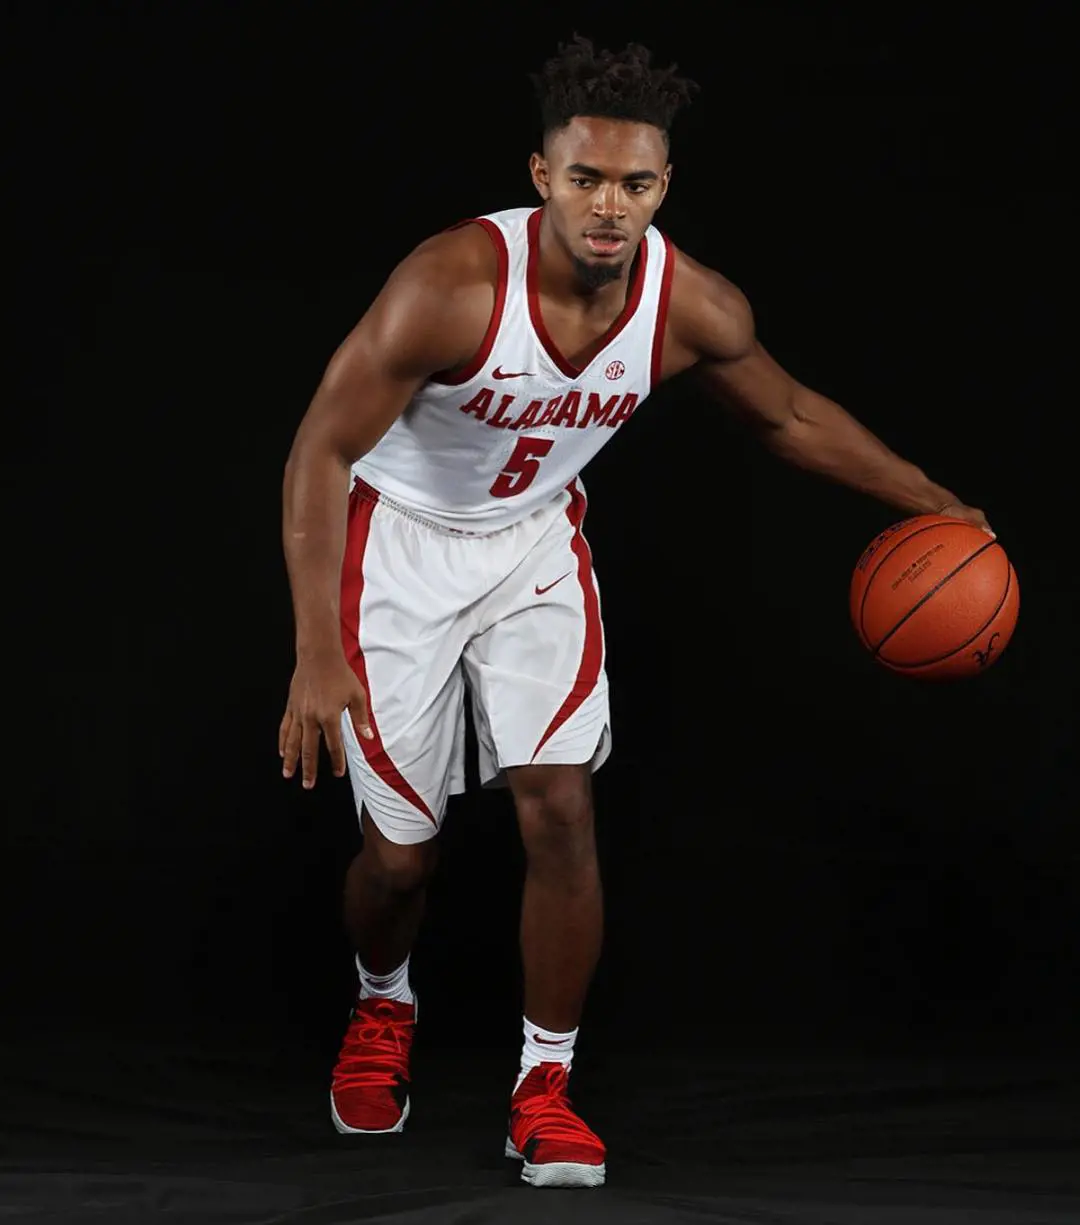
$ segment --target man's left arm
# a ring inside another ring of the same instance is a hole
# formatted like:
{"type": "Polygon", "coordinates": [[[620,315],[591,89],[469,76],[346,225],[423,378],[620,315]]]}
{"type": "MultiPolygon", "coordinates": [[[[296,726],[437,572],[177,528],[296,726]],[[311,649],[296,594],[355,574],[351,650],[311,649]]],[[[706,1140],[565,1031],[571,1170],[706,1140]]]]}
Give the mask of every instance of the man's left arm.
{"type": "Polygon", "coordinates": [[[695,372],[703,388],[747,424],[770,451],[788,462],[869,495],[906,514],[941,513],[970,522],[993,534],[982,511],[964,504],[952,490],[934,482],[916,465],[900,457],[837,403],[799,383],[768,354],[755,335],[752,312],[742,292],[718,275],[697,265],[683,283],[697,289],[697,308],[681,312],[694,332],[690,342],[698,358],[695,372]]]}

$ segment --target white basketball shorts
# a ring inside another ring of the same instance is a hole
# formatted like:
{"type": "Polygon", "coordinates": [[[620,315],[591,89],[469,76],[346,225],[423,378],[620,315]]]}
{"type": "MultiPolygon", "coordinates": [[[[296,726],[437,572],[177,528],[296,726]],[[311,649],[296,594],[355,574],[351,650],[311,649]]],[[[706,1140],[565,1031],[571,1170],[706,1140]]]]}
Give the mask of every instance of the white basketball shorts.
{"type": "Polygon", "coordinates": [[[557,763],[601,765],[610,752],[609,707],[599,592],[582,526],[587,500],[577,480],[551,502],[518,524],[486,535],[461,534],[425,521],[358,481],[351,492],[342,580],[342,634],[347,658],[367,691],[373,740],[358,739],[347,710],[342,717],[348,767],[358,812],[365,810],[387,839],[399,844],[422,842],[436,834],[444,818],[448,795],[465,791],[465,688],[468,684],[478,744],[480,781],[485,785],[502,785],[507,766],[557,763]]]}

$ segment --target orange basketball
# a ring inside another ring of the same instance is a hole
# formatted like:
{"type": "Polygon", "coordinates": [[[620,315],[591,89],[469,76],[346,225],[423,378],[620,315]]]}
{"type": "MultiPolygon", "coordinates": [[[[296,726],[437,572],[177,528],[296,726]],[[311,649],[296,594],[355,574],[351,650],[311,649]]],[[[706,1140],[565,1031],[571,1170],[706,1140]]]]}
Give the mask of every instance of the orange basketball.
{"type": "Polygon", "coordinates": [[[895,671],[920,678],[949,679],[978,674],[997,661],[1013,634],[1019,611],[1018,578],[1001,544],[973,525],[946,516],[922,515],[897,523],[875,538],[857,561],[850,588],[850,616],[861,641],[879,663],[895,671]]]}

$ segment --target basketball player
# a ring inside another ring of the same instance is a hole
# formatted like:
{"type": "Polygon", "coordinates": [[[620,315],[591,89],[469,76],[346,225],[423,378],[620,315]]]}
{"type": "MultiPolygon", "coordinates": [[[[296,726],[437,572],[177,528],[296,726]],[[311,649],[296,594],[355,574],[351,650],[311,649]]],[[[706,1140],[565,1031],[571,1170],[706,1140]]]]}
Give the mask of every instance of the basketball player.
{"type": "Polygon", "coordinates": [[[944,511],[989,529],[983,515],[891,451],[836,404],[795,381],[761,348],[748,302],[733,284],[679,250],[651,223],[670,185],[668,126],[694,87],[634,45],[612,55],[575,38],[537,76],[544,139],[529,165],[540,204],[491,214],[429,238],[403,260],[331,361],[295,437],[285,472],[283,538],[296,618],[296,665],[278,741],[286,779],[301,768],[304,788],[315,784],[321,737],[336,776],[350,776],[363,832],[362,850],[348,870],[343,909],[358,968],[358,994],[331,1083],[331,1119],[340,1133],[399,1133],[409,1113],[409,1055],[417,1014],[408,968],[449,794],[463,790],[463,694],[472,695],[482,782],[508,785],[527,857],[520,930],[524,975],[524,1037],[519,1074],[510,1094],[507,1156],[524,1159],[523,1180],[535,1186],[598,1186],[605,1178],[605,1145],[571,1108],[567,1087],[579,1020],[601,945],[602,910],[589,778],[611,751],[600,596],[585,536],[582,468],[633,416],[656,384],[692,367],[717,401],[750,424],[775,454],[908,513],[944,511]]]}

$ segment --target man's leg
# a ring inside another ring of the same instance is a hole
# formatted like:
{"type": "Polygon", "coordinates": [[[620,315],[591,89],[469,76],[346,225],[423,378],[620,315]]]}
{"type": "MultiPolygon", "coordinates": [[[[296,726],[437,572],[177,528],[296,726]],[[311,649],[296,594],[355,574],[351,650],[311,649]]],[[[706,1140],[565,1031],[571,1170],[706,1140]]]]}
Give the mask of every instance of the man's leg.
{"type": "Polygon", "coordinates": [[[435,837],[409,844],[391,842],[365,809],[363,815],[363,847],[347,870],[344,893],[344,924],[356,955],[359,990],[334,1070],[331,1091],[331,1118],[340,1134],[396,1132],[403,1128],[410,1110],[410,1056],[417,1011],[409,975],[410,956],[421,922],[427,884],[437,859],[435,837]]]}
{"type": "Polygon", "coordinates": [[[537,1186],[601,1186],[605,1177],[605,1146],[572,1110],[566,1090],[579,1020],[602,940],[602,897],[593,826],[590,774],[608,757],[610,721],[598,587],[582,532],[585,496],[576,482],[547,509],[505,537],[520,552],[516,564],[480,610],[478,631],[470,639],[462,658],[474,701],[481,780],[489,785],[505,779],[512,789],[528,863],[520,924],[525,976],[524,1042],[518,1078],[512,1095],[507,1156],[524,1157],[523,1180],[537,1186]]]}
{"type": "Polygon", "coordinates": [[[423,914],[427,883],[437,862],[437,839],[402,846],[389,841],[370,817],[366,814],[363,823],[363,847],[352,862],[346,875],[344,895],[344,924],[362,970],[376,977],[390,976],[407,962],[417,935],[423,914]]]}
{"type": "Polygon", "coordinates": [[[508,768],[507,775],[514,796],[527,862],[521,917],[521,944],[525,983],[524,1040],[520,1070],[511,1103],[507,1156],[524,1158],[523,1179],[534,1186],[602,1186],[606,1176],[604,1144],[572,1109],[568,1094],[568,1079],[581,1012],[600,952],[603,930],[602,893],[595,841],[589,765],[551,764],[508,768]]]}
{"type": "Polygon", "coordinates": [[[449,791],[460,789],[464,736],[461,655],[469,630],[458,611],[460,593],[451,581],[444,587],[453,595],[442,604],[431,596],[443,569],[451,575],[469,571],[459,560],[447,560],[443,538],[379,502],[375,494],[358,485],[350,498],[350,520],[342,587],[343,642],[348,660],[367,691],[372,739],[359,741],[348,710],[341,717],[350,782],[362,824],[363,848],[348,870],[343,897],[345,926],[357,954],[358,990],[331,1082],[331,1117],[342,1133],[396,1132],[402,1130],[410,1109],[410,1055],[417,1007],[409,980],[409,957],[422,917],[425,885],[435,864],[435,839],[444,815],[449,791]],[[417,644],[403,656],[402,643],[417,644]]]}
{"type": "Polygon", "coordinates": [[[586,765],[541,765],[509,768],[507,775],[515,802],[527,863],[521,915],[521,947],[524,971],[524,1015],[539,1028],[561,1034],[576,1030],[601,949],[603,929],[602,890],[595,840],[590,767],[586,765]]]}

